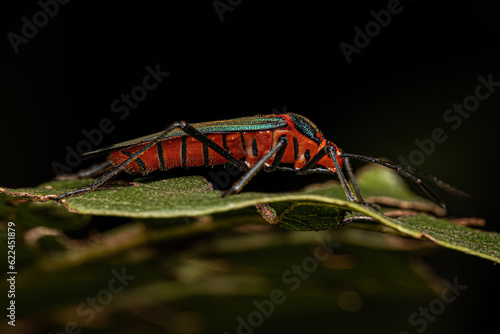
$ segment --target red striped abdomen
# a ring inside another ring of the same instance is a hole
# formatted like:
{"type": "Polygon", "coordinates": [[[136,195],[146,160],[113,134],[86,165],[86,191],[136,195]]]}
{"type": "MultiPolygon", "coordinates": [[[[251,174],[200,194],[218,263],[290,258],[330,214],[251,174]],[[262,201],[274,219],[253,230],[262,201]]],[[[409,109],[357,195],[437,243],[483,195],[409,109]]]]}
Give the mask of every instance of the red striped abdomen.
{"type": "MultiPolygon", "coordinates": [[[[205,166],[223,164],[227,162],[227,160],[201,142],[189,136],[180,136],[166,139],[147,150],[125,168],[128,173],[135,174],[146,174],[153,171],[160,170],[166,170],[170,168],[179,167],[205,166]]],[[[247,156],[246,162],[251,166],[257,162],[271,147],[273,131],[256,131],[250,132],[223,133],[207,134],[207,137],[222,147],[231,152],[231,155],[238,159],[242,159],[247,156]]],[[[149,143],[147,142],[117,150],[108,155],[108,159],[114,166],[118,166],[149,143]]]]}

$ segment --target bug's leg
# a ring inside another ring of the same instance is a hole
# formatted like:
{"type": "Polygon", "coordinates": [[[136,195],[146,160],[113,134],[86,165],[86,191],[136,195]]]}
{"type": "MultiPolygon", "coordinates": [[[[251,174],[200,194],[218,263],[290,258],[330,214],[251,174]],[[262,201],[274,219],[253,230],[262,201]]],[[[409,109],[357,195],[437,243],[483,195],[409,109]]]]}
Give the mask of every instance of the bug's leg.
{"type": "MultiPolygon", "coordinates": [[[[302,175],[310,173],[317,173],[315,172],[325,173],[323,170],[316,168],[316,164],[326,155],[328,154],[333,161],[336,168],[336,173],[343,188],[347,198],[351,202],[357,202],[349,187],[340,167],[335,157],[336,151],[334,147],[329,146],[325,146],[322,150],[317,153],[304,167],[297,171],[297,174],[302,175]]],[[[355,185],[355,190],[359,197],[359,202],[363,204],[357,185],[355,185]]],[[[352,169],[350,170],[350,175],[351,178],[352,169]]]]}
{"type": "Polygon", "coordinates": [[[105,174],[99,179],[93,183],[88,187],[65,193],[56,198],[58,201],[66,197],[78,194],[90,192],[95,190],[107,182],[112,178],[125,169],[125,167],[137,159],[142,154],[149,149],[165,138],[169,133],[178,128],[182,129],[187,134],[206,145],[225,158],[230,162],[242,170],[248,170],[246,164],[232,156],[229,152],[210,139],[205,135],[184,121],[181,121],[173,123],[157,136],[153,138],[150,142],[137,152],[129,157],[128,159],[118,166],[105,174]]]}
{"type": "MultiPolygon", "coordinates": [[[[271,158],[277,152],[284,151],[288,143],[288,139],[283,134],[280,138],[275,146],[251,168],[237,181],[233,185],[230,189],[224,192],[221,197],[226,197],[226,196],[235,194],[241,191],[242,189],[258,171],[264,167],[265,162],[271,158]]],[[[283,154],[279,157],[280,161],[283,154]]],[[[274,167],[274,161],[273,164],[274,167]]]]}
{"type": "Polygon", "coordinates": [[[347,153],[342,153],[343,158],[348,158],[348,157],[368,162],[375,163],[394,170],[415,182],[427,195],[432,200],[438,205],[443,208],[446,208],[444,201],[436,194],[430,189],[420,176],[424,178],[429,179],[443,189],[447,191],[456,195],[461,196],[468,195],[463,192],[441,181],[434,177],[417,171],[410,167],[398,165],[393,163],[375,158],[359,155],[347,153]]]}
{"type": "MultiPolygon", "coordinates": [[[[330,174],[328,175],[336,174],[325,168],[317,167],[315,168],[311,168],[304,173],[303,173],[299,175],[308,174],[330,174]]],[[[293,167],[281,166],[279,166],[275,169],[278,170],[282,171],[298,173],[298,171],[293,167]]],[[[301,170],[300,168],[299,172],[301,170]]]]}
{"type": "MultiPolygon", "coordinates": [[[[264,168],[266,172],[272,172],[278,169],[278,166],[281,161],[286,149],[287,145],[286,144],[278,148],[278,149],[272,165],[269,168],[265,167],[264,168]]],[[[283,138],[287,141],[286,137],[284,135],[278,140],[280,140],[283,138]]]]}
{"type": "Polygon", "coordinates": [[[75,173],[66,173],[55,176],[55,180],[62,181],[67,180],[82,179],[94,177],[98,175],[102,175],[106,171],[112,167],[111,163],[108,161],[107,161],[94,165],[86,169],[81,170],[75,173]]]}
{"type": "Polygon", "coordinates": [[[125,167],[135,160],[143,153],[160,141],[169,133],[175,129],[181,127],[181,122],[176,122],[167,127],[166,129],[140,150],[131,156],[128,159],[118,166],[105,174],[99,179],[93,183],[88,187],[69,192],[60,195],[56,198],[57,202],[66,197],[78,194],[87,193],[95,190],[107,182],[112,178],[125,169],[125,167]]]}
{"type": "Polygon", "coordinates": [[[330,146],[325,146],[322,150],[317,153],[304,167],[297,171],[297,174],[302,175],[310,173],[314,171],[316,166],[316,163],[320,161],[325,155],[329,154],[335,165],[336,169],[336,173],[345,192],[346,196],[350,202],[356,202],[356,199],[349,188],[341,169],[335,157],[336,149],[330,146]]]}
{"type": "Polygon", "coordinates": [[[297,171],[296,171],[298,175],[303,175],[311,173],[313,173],[313,170],[315,170],[316,164],[328,153],[327,146],[324,146],[322,150],[317,153],[306,165],[297,171]]]}
{"type": "Polygon", "coordinates": [[[362,204],[362,205],[370,207],[376,210],[380,209],[379,208],[378,206],[372,203],[368,203],[364,201],[360,191],[357,184],[350,161],[349,157],[344,157],[344,162],[345,168],[347,171],[347,173],[352,184],[358,200],[358,203],[362,204]]]}
{"type": "Polygon", "coordinates": [[[206,145],[220,155],[229,161],[229,162],[243,171],[248,171],[249,167],[242,161],[236,158],[229,152],[225,149],[210,139],[204,134],[199,131],[187,123],[181,120],[181,124],[179,127],[186,133],[197,140],[206,145]]]}
{"type": "Polygon", "coordinates": [[[333,161],[335,165],[336,169],[336,173],[345,192],[346,196],[350,202],[356,202],[356,199],[349,188],[347,182],[337,161],[335,157],[336,149],[330,146],[325,146],[322,150],[317,153],[304,167],[297,171],[297,174],[301,175],[309,173],[315,170],[316,164],[318,162],[327,154],[329,154],[333,161]]]}
{"type": "Polygon", "coordinates": [[[343,188],[346,195],[346,196],[350,202],[356,202],[356,199],[352,193],[343,174],[338,162],[336,158],[336,151],[335,147],[331,146],[327,146],[328,154],[334,163],[336,170],[337,175],[343,188]]]}
{"type": "Polygon", "coordinates": [[[352,184],[358,200],[358,202],[362,203],[366,203],[363,200],[362,196],[359,189],[355,179],[353,171],[349,158],[344,158],[344,165],[347,172],[349,178],[352,184]]]}

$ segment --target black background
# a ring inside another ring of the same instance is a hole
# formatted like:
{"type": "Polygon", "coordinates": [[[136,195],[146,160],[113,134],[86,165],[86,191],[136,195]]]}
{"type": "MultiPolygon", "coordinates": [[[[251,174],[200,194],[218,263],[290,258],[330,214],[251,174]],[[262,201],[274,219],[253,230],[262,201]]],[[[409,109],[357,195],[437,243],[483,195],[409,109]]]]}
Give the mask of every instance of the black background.
{"type": "MultiPolygon", "coordinates": [[[[500,230],[496,216],[498,177],[496,160],[498,137],[497,116],[500,104],[499,88],[454,131],[443,119],[444,111],[473,94],[481,76],[492,75],[494,81],[500,81],[500,4],[495,1],[401,1],[402,10],[348,63],[338,45],[342,42],[353,44],[356,26],[362,29],[373,18],[369,11],[386,9],[388,1],[279,2],[245,1],[224,13],[222,22],[211,2],[147,2],[125,1],[91,2],[72,1],[59,7],[59,12],[15,53],[7,37],[9,31],[20,35],[23,15],[30,19],[40,8],[36,1],[11,3],[2,9],[2,46],[0,78],[1,121],[0,140],[1,156],[0,185],[9,187],[34,186],[56,176],[51,166],[54,161],[65,162],[66,144],[74,148],[84,137],[81,130],[97,128],[102,118],[110,118],[116,127],[112,133],[104,135],[101,147],[162,130],[173,121],[183,119],[189,122],[206,121],[283,111],[296,112],[308,117],[321,128],[325,136],[348,152],[388,158],[396,162],[401,154],[406,158],[417,148],[414,141],[429,138],[433,129],[442,128],[448,136],[418,168],[439,177],[471,194],[470,201],[444,195],[452,215],[485,217],[488,230],[500,230]],[[111,102],[143,82],[147,65],[154,68],[157,64],[170,75],[121,121],[111,109],[111,102]]],[[[498,270],[489,262],[452,252],[444,252],[442,257],[433,258],[435,271],[445,277],[459,276],[471,286],[470,308],[471,329],[484,324],[495,315],[498,293],[498,270]]],[[[298,188],[325,177],[300,177],[285,173],[261,176],[251,184],[251,190],[280,191],[298,188]]]]}

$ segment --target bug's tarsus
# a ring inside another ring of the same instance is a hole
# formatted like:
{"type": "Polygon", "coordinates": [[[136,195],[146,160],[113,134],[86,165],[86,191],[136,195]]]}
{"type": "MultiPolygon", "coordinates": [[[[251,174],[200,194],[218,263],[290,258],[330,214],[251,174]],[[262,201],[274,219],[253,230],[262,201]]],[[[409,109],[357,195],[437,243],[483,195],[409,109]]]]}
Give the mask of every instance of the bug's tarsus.
{"type": "Polygon", "coordinates": [[[442,189],[453,195],[464,198],[470,198],[470,195],[465,192],[454,187],[444,182],[436,177],[417,170],[409,166],[400,166],[409,172],[413,174],[421,177],[427,180],[432,182],[442,189]]]}
{"type": "Polygon", "coordinates": [[[88,187],[72,191],[59,195],[56,199],[56,201],[60,202],[63,198],[68,197],[70,197],[74,195],[87,193],[93,191],[97,189],[108,181],[113,177],[118,174],[121,170],[118,170],[119,167],[113,169],[106,173],[100,178],[94,182],[88,187]]]}
{"type": "Polygon", "coordinates": [[[56,201],[59,202],[64,198],[66,197],[73,196],[73,195],[86,193],[92,191],[92,187],[88,187],[86,188],[79,189],[65,193],[56,197],[56,201]]]}

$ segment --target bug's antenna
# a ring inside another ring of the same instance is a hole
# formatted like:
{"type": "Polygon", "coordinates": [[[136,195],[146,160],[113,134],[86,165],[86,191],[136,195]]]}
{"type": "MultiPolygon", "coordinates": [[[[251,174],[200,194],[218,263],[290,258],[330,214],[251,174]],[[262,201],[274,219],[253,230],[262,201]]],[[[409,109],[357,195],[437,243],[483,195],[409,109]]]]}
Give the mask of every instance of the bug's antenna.
{"type": "Polygon", "coordinates": [[[409,166],[399,166],[404,169],[408,172],[426,179],[432,182],[442,189],[456,196],[464,198],[470,198],[469,194],[446,183],[440,180],[436,177],[417,170],[409,166]]]}
{"type": "Polygon", "coordinates": [[[467,193],[455,188],[448,184],[431,175],[420,172],[411,167],[407,166],[398,165],[390,162],[375,158],[361,155],[346,153],[341,153],[341,156],[378,164],[396,171],[402,175],[412,180],[419,185],[422,190],[437,204],[442,208],[446,207],[445,203],[420,179],[423,178],[432,182],[442,189],[450,193],[460,197],[470,197],[467,193]]]}

